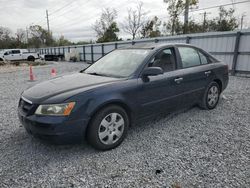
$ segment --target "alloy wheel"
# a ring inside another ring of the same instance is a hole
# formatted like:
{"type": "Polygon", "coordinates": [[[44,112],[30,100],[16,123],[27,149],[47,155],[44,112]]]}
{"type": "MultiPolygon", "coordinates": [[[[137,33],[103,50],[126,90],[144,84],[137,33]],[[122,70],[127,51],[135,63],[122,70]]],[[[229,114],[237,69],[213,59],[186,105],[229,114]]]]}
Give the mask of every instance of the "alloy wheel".
{"type": "Polygon", "coordinates": [[[209,89],[207,99],[208,105],[212,107],[217,104],[219,97],[219,91],[218,87],[214,86],[213,86],[209,89]]]}
{"type": "Polygon", "coordinates": [[[99,126],[98,135],[99,138],[102,143],[106,145],[111,145],[117,142],[121,137],[123,135],[125,123],[123,117],[118,113],[110,113],[104,118],[102,120],[99,126]]]}

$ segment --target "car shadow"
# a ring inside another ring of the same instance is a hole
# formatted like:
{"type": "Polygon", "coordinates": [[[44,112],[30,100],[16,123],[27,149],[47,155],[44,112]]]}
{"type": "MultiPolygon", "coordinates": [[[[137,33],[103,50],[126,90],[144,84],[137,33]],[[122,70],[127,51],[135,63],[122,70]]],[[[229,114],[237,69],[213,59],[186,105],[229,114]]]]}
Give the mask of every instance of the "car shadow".
{"type": "MultiPolygon", "coordinates": [[[[80,143],[62,144],[55,144],[48,142],[43,141],[39,139],[35,138],[27,133],[22,126],[17,129],[4,141],[4,145],[0,145],[0,150],[7,152],[10,158],[17,155],[21,155],[36,161],[44,160],[44,158],[52,162],[57,161],[59,157],[61,161],[66,160],[82,157],[86,158],[90,157],[97,156],[101,157],[102,154],[108,155],[114,152],[116,153],[124,151],[130,151],[131,141],[139,134],[147,132],[153,132],[149,129],[157,129],[157,127],[160,127],[160,123],[166,124],[169,120],[173,119],[177,116],[190,110],[194,108],[199,109],[196,107],[191,107],[187,107],[183,109],[169,113],[162,113],[149,119],[139,121],[129,129],[128,136],[120,146],[112,150],[106,151],[100,151],[96,150],[89,145],[86,141],[80,143]]],[[[5,161],[10,160],[6,158],[5,161]]]]}

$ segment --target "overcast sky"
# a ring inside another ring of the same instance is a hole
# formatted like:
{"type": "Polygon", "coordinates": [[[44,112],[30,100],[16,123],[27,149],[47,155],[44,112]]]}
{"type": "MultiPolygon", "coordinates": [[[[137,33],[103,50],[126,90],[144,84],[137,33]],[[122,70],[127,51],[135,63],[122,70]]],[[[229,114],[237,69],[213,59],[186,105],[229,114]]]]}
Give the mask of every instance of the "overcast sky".
{"type": "MultiPolygon", "coordinates": [[[[134,0],[0,0],[0,16],[1,20],[0,25],[1,26],[10,28],[14,33],[18,28],[25,28],[33,24],[38,24],[47,29],[45,14],[46,8],[49,12],[50,27],[55,37],[62,35],[73,41],[95,39],[95,34],[93,31],[92,26],[97,19],[99,18],[103,8],[113,8],[117,10],[118,14],[117,22],[120,25],[126,17],[128,9],[135,7],[138,1],[134,0]]],[[[167,6],[162,0],[143,0],[144,5],[143,6],[145,11],[149,12],[147,17],[158,16],[163,21],[168,21],[167,6]]],[[[244,27],[250,27],[250,0],[249,2],[235,5],[226,6],[226,8],[234,7],[236,10],[235,16],[239,19],[243,13],[245,13],[244,22],[244,27]]],[[[244,0],[199,0],[198,9],[235,2],[246,1],[244,0]]],[[[204,10],[190,12],[190,18],[201,20],[204,12],[204,10]]],[[[205,10],[210,13],[207,18],[211,18],[217,16],[218,8],[205,10]]],[[[127,34],[121,31],[118,37],[129,38],[127,34]]]]}

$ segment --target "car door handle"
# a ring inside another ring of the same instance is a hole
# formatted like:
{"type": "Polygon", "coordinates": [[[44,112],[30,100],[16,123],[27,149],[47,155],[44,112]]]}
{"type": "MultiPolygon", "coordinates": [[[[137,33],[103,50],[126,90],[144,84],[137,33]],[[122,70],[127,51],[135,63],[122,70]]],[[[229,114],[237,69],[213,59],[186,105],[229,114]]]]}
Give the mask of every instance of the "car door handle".
{"type": "Polygon", "coordinates": [[[175,82],[179,84],[183,79],[184,78],[178,78],[174,79],[175,82]]]}
{"type": "Polygon", "coordinates": [[[209,76],[211,73],[211,71],[206,71],[205,74],[207,76],[209,76]]]}

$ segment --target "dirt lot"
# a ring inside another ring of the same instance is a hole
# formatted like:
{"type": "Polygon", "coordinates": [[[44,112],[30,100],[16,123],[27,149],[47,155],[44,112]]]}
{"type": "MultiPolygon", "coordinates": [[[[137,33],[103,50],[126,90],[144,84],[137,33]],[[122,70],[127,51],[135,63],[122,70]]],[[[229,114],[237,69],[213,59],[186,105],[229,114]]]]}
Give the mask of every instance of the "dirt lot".
{"type": "Polygon", "coordinates": [[[80,145],[70,145],[58,146],[45,144],[29,136],[19,122],[17,116],[17,106],[20,94],[26,88],[43,80],[50,78],[50,71],[53,66],[60,75],[76,71],[87,65],[80,63],[58,63],[53,65],[33,67],[37,82],[28,82],[28,67],[21,67],[8,72],[0,73],[0,179],[0,187],[179,187],[250,187],[250,78],[230,77],[230,83],[216,109],[209,111],[200,110],[196,107],[176,115],[166,115],[147,122],[141,123],[130,130],[127,138],[121,146],[113,150],[105,152],[98,152],[86,144],[80,145]]]}

